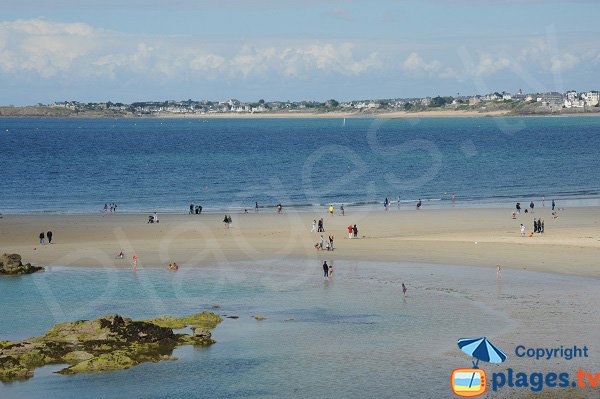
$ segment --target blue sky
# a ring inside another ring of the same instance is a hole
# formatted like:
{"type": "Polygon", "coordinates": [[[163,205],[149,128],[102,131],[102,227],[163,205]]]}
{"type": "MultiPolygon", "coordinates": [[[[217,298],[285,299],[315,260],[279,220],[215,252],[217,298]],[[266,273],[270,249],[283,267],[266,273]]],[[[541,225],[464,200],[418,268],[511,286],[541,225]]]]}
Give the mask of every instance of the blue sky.
{"type": "Polygon", "coordinates": [[[63,100],[128,102],[151,99],[216,99],[237,98],[243,100],[358,99],[467,94],[523,90],[529,92],[597,89],[600,69],[600,1],[506,0],[337,1],[277,1],[127,0],[81,1],[67,0],[3,0],[0,6],[0,104],[20,105],[63,100]]]}

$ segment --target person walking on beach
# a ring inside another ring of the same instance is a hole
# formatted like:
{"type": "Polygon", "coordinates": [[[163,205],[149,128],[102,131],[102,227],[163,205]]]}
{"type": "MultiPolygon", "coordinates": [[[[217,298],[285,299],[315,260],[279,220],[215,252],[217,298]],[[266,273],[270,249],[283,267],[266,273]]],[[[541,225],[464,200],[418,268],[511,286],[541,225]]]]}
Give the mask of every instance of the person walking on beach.
{"type": "Polygon", "coordinates": [[[348,230],[348,238],[351,239],[352,239],[353,233],[353,227],[350,223],[350,226],[349,224],[347,228],[348,230]]]}
{"type": "Polygon", "coordinates": [[[419,210],[420,210],[420,209],[422,205],[421,199],[419,199],[416,205],[416,209],[419,210]]]}
{"type": "Polygon", "coordinates": [[[46,234],[46,236],[48,240],[48,244],[51,244],[52,243],[52,239],[53,235],[52,231],[48,231],[46,234]]]}
{"type": "Polygon", "coordinates": [[[317,224],[316,220],[313,220],[312,226],[311,229],[311,233],[316,232],[317,230],[317,224]]]}
{"type": "Polygon", "coordinates": [[[224,226],[225,228],[229,228],[228,217],[229,216],[225,215],[223,220],[224,226]]]}
{"type": "Polygon", "coordinates": [[[104,212],[105,214],[108,213],[108,207],[107,203],[105,203],[104,208],[104,212]]]}
{"type": "Polygon", "coordinates": [[[402,290],[404,298],[406,296],[407,288],[404,283],[400,284],[402,285],[402,290]]]}
{"type": "Polygon", "coordinates": [[[329,208],[329,214],[332,216],[334,216],[334,209],[333,205],[330,205],[329,208]]]}
{"type": "Polygon", "coordinates": [[[333,266],[334,265],[330,264],[328,266],[328,275],[329,279],[332,279],[333,277],[333,266]]]}
{"type": "Polygon", "coordinates": [[[190,203],[189,209],[189,213],[190,215],[194,214],[194,207],[193,202],[191,205],[190,203]]]}
{"type": "Polygon", "coordinates": [[[44,232],[41,232],[39,235],[39,240],[41,245],[44,245],[45,243],[45,236],[44,232]]]}
{"type": "Polygon", "coordinates": [[[537,219],[534,218],[534,223],[533,221],[534,227],[534,233],[537,233],[538,231],[538,224],[537,219]]]}
{"type": "Polygon", "coordinates": [[[259,206],[257,200],[255,203],[255,211],[256,213],[259,212],[259,206]]]}
{"type": "Polygon", "coordinates": [[[159,220],[157,212],[154,212],[154,223],[159,223],[159,220]]]}
{"type": "Polygon", "coordinates": [[[334,237],[332,236],[327,237],[329,238],[329,242],[331,251],[335,250],[334,249],[334,237]]]}
{"type": "Polygon", "coordinates": [[[539,219],[538,224],[538,229],[540,233],[544,233],[544,221],[541,219],[539,219]]]}
{"type": "Polygon", "coordinates": [[[517,202],[515,207],[517,214],[520,214],[521,206],[519,202],[517,202]]]}
{"type": "Polygon", "coordinates": [[[345,205],[341,204],[340,209],[341,216],[344,216],[345,214],[344,206],[345,205]]]}
{"type": "Polygon", "coordinates": [[[520,224],[520,232],[522,237],[526,236],[525,235],[525,228],[523,224],[520,224]]]}
{"type": "Polygon", "coordinates": [[[358,225],[354,224],[353,229],[353,237],[356,238],[358,237],[358,231],[357,226],[358,225]]]}
{"type": "Polygon", "coordinates": [[[384,201],[384,210],[387,211],[388,209],[389,201],[387,197],[386,197],[384,201]]]}
{"type": "Polygon", "coordinates": [[[324,240],[323,235],[320,235],[319,248],[321,250],[323,250],[324,240]]]}
{"type": "Polygon", "coordinates": [[[555,209],[555,200],[553,199],[551,204],[552,208],[552,211],[556,210],[555,209]]]}
{"type": "Polygon", "coordinates": [[[323,268],[323,277],[326,281],[328,279],[329,275],[329,267],[327,263],[327,261],[324,261],[322,268],[323,268]]]}
{"type": "Polygon", "coordinates": [[[277,213],[280,214],[282,213],[282,205],[280,202],[277,206],[277,213]]]}
{"type": "Polygon", "coordinates": [[[534,202],[532,201],[531,200],[530,205],[531,213],[534,213],[534,202]]]}

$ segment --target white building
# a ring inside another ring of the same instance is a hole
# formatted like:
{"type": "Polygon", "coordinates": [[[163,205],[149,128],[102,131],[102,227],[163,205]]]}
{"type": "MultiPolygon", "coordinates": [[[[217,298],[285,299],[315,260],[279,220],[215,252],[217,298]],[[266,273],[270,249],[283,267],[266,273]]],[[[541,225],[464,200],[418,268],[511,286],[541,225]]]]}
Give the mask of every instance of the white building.
{"type": "Polygon", "coordinates": [[[588,106],[592,107],[597,106],[600,102],[600,93],[596,91],[591,91],[589,92],[581,94],[586,106],[588,106]]]}
{"type": "Polygon", "coordinates": [[[578,99],[578,93],[575,91],[568,91],[566,94],[566,99],[569,101],[573,102],[573,101],[578,99]]]}

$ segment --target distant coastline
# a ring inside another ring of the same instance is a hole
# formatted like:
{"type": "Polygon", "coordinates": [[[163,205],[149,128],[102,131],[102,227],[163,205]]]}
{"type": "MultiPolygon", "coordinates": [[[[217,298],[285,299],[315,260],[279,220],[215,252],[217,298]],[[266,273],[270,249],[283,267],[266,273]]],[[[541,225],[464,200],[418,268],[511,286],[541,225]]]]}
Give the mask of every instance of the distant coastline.
{"type": "Polygon", "coordinates": [[[600,108],[596,107],[584,110],[564,109],[549,111],[537,110],[533,112],[529,110],[510,110],[506,109],[488,110],[440,109],[433,109],[413,111],[388,111],[384,110],[371,112],[341,111],[331,111],[327,112],[319,111],[274,111],[250,113],[227,112],[215,113],[180,113],[160,112],[149,114],[137,114],[129,112],[118,112],[109,110],[101,111],[77,111],[46,106],[26,106],[24,107],[0,107],[0,118],[148,118],[152,119],[169,118],[188,118],[201,119],[224,118],[240,119],[253,118],[382,118],[394,119],[399,118],[422,118],[489,117],[530,116],[600,116],[600,108]]]}

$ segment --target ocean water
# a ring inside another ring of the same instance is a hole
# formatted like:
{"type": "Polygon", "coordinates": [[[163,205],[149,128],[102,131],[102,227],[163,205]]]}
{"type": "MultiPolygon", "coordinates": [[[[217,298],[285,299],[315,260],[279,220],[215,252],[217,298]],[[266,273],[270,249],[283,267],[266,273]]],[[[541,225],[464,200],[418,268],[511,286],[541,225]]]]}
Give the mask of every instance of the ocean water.
{"type": "Polygon", "coordinates": [[[512,118],[477,118],[389,120],[357,119],[309,119],[0,119],[0,213],[47,212],[66,213],[99,212],[105,203],[116,202],[121,212],[186,212],[190,203],[201,204],[206,211],[237,210],[253,207],[256,200],[264,208],[278,203],[301,210],[330,203],[352,206],[380,206],[384,199],[412,203],[420,197],[430,206],[450,206],[451,193],[456,193],[457,206],[513,205],[514,201],[524,201],[556,198],[560,206],[600,204],[600,117],[516,117],[512,118]]]}
{"type": "MultiPolygon", "coordinates": [[[[45,272],[23,277],[0,279],[0,307],[6,310],[0,320],[0,339],[20,339],[41,334],[55,323],[116,313],[135,318],[153,317],[164,314],[183,315],[219,306],[215,311],[223,315],[236,315],[240,319],[225,319],[213,333],[217,343],[207,348],[179,347],[174,354],[179,360],[147,364],[115,372],[68,376],[54,374],[63,366],[55,365],[38,369],[31,380],[0,385],[0,399],[75,399],[85,397],[122,398],[267,398],[275,397],[328,398],[398,397],[450,398],[449,377],[452,369],[471,366],[471,359],[458,349],[455,341],[466,336],[486,336],[509,353],[509,368],[538,369],[545,364],[526,364],[513,356],[509,343],[545,344],[572,343],[570,331],[578,331],[576,343],[592,345],[598,340],[597,317],[564,318],[577,312],[577,307],[570,307],[569,299],[584,307],[597,302],[596,280],[506,270],[502,282],[496,282],[494,270],[478,268],[334,261],[334,279],[325,282],[321,277],[320,262],[313,260],[290,260],[278,263],[278,268],[267,268],[262,264],[248,262],[220,267],[181,269],[176,273],[158,269],[138,269],[136,273],[125,269],[52,267],[45,272]],[[509,309],[524,307],[533,309],[528,318],[534,320],[533,328],[528,328],[489,304],[490,300],[509,309]],[[401,282],[408,284],[408,296],[402,298],[401,282]],[[555,293],[561,291],[565,296],[559,305],[555,293]],[[252,316],[265,315],[266,321],[256,321],[252,316]]],[[[571,369],[574,365],[551,362],[550,367],[571,369]]],[[[598,367],[596,356],[588,367],[598,367]]],[[[497,397],[513,397],[507,392],[497,397]]]]}

